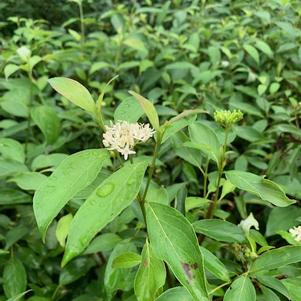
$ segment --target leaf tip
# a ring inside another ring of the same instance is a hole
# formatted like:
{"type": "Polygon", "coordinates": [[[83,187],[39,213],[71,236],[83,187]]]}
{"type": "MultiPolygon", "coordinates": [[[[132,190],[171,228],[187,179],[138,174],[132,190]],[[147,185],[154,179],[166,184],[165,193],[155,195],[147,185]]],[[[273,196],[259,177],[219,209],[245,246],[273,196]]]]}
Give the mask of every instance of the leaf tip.
{"type": "Polygon", "coordinates": [[[70,261],[77,255],[76,253],[72,251],[66,250],[63,257],[61,264],[61,266],[62,268],[66,266],[66,264],[70,261]]]}

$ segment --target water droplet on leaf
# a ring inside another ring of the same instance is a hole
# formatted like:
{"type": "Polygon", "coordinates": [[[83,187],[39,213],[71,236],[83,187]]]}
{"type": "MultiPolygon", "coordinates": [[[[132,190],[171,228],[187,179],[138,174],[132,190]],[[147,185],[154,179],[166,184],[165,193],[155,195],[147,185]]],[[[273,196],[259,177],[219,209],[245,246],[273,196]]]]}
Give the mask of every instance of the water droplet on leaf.
{"type": "Polygon", "coordinates": [[[112,183],[106,183],[106,184],[98,188],[96,192],[97,196],[101,197],[105,197],[109,195],[114,189],[114,184],[112,183]]]}

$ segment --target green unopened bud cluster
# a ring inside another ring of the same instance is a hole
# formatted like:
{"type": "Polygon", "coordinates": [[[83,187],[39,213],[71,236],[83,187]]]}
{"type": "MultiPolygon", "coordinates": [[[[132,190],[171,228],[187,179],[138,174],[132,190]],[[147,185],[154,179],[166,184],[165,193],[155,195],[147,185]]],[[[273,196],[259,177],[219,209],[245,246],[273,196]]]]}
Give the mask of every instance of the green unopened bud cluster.
{"type": "Polygon", "coordinates": [[[214,117],[215,121],[223,126],[223,127],[228,128],[239,121],[243,118],[243,113],[239,110],[232,110],[234,111],[226,110],[220,110],[214,112],[214,117]]]}

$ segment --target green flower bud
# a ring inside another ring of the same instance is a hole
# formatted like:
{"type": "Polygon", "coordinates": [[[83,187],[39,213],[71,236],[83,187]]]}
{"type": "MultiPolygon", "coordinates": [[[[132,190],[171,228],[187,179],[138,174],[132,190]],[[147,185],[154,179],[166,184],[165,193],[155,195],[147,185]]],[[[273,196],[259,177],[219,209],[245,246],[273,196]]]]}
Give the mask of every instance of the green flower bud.
{"type": "Polygon", "coordinates": [[[243,117],[243,113],[239,110],[229,111],[231,110],[220,110],[214,112],[214,117],[215,121],[224,127],[227,128],[231,127],[234,123],[236,123],[242,119],[243,117]]]}

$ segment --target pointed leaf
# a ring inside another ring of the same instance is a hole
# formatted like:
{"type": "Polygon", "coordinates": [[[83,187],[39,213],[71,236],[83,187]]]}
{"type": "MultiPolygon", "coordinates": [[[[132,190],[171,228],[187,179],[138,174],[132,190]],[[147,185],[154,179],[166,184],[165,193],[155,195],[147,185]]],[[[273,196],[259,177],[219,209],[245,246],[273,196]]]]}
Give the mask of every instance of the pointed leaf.
{"type": "Polygon", "coordinates": [[[268,251],[257,258],[250,268],[250,272],[253,273],[258,273],[264,271],[268,271],[274,269],[276,269],[289,264],[296,263],[301,261],[301,246],[286,246],[280,248],[268,251]]]}
{"type": "Polygon", "coordinates": [[[155,130],[158,130],[160,126],[159,121],[158,115],[154,106],[153,103],[148,100],[142,96],[138,94],[133,91],[129,91],[130,94],[135,97],[136,100],[138,101],[144,112],[147,116],[152,126],[155,130]]]}
{"type": "Polygon", "coordinates": [[[246,44],[243,47],[248,54],[254,59],[257,64],[259,64],[259,54],[257,50],[257,49],[250,45],[246,44]]]}
{"type": "Polygon", "coordinates": [[[138,193],[147,167],[147,162],[143,161],[138,163],[126,165],[111,175],[98,186],[76,213],[71,224],[65,252],[62,265],[64,265],[76,256],[85,250],[91,240],[97,233],[117,216],[134,200],[138,193]]]}
{"type": "Polygon", "coordinates": [[[228,271],[224,264],[212,253],[210,251],[203,247],[200,247],[200,249],[203,255],[205,267],[206,271],[207,270],[211,273],[216,277],[226,282],[228,282],[230,280],[228,271]]]}
{"type": "Polygon", "coordinates": [[[128,251],[121,254],[114,259],[112,263],[112,267],[115,268],[131,268],[141,263],[141,256],[138,254],[134,252],[128,252],[128,251]]]}
{"type": "Polygon", "coordinates": [[[176,209],[157,203],[146,203],[146,211],[147,225],[151,244],[153,248],[156,257],[168,263],[172,271],[179,281],[189,292],[195,300],[204,301],[208,301],[208,296],[204,271],[204,261],[198,245],[197,239],[192,226],[184,216],[179,213],[176,209]]]}
{"type": "Polygon", "coordinates": [[[16,71],[20,69],[20,67],[14,64],[9,64],[5,66],[4,71],[5,78],[8,79],[10,76],[11,75],[16,72],[16,71]]]}
{"type": "Polygon", "coordinates": [[[48,106],[38,106],[34,108],[33,108],[31,112],[31,114],[32,118],[43,134],[48,145],[49,144],[53,144],[58,139],[60,132],[60,120],[53,108],[52,108],[48,106]]]}
{"type": "Polygon", "coordinates": [[[135,275],[136,269],[133,268],[129,269],[121,269],[113,267],[113,262],[117,257],[125,252],[136,252],[136,248],[134,244],[130,242],[122,242],[117,245],[111,253],[106,266],[104,277],[104,283],[105,289],[107,293],[107,297],[106,300],[111,300],[113,293],[119,289],[123,291],[128,291],[132,289],[135,275]]]}
{"type": "Polygon", "coordinates": [[[251,301],[256,301],[256,292],[254,287],[250,279],[246,276],[241,276],[233,282],[226,292],[225,296],[224,297],[224,301],[232,301],[236,300],[251,301]]]}
{"type": "Polygon", "coordinates": [[[68,78],[62,77],[56,77],[48,80],[53,89],[54,89],[63,96],[76,105],[80,107],[88,112],[93,113],[95,112],[95,103],[90,93],[89,92],[83,85],[76,81],[68,78]]]}
{"type": "Polygon", "coordinates": [[[275,183],[269,180],[263,178],[254,174],[247,172],[235,170],[227,171],[226,174],[227,179],[234,185],[240,189],[241,189],[256,195],[263,200],[271,203],[279,207],[286,207],[296,202],[289,199],[285,194],[281,187],[275,183]]]}
{"type": "Polygon", "coordinates": [[[203,152],[217,163],[219,162],[220,152],[220,144],[217,136],[213,130],[209,127],[206,125],[199,122],[195,122],[189,125],[189,133],[192,144],[191,145],[187,144],[185,145],[199,149],[203,152]]]}
{"type": "Polygon", "coordinates": [[[163,261],[159,260],[154,256],[153,251],[148,241],[147,240],[142,251],[142,260],[136,275],[135,280],[134,288],[136,297],[137,297],[138,301],[151,301],[155,300],[155,296],[156,296],[159,289],[164,286],[166,274],[165,267],[163,261]]]}
{"type": "Polygon", "coordinates": [[[57,224],[56,231],[56,237],[60,245],[63,247],[65,246],[65,241],[69,231],[70,224],[73,218],[72,214],[67,214],[69,215],[66,215],[61,218],[60,219],[57,224]]]}
{"type": "Polygon", "coordinates": [[[134,100],[133,97],[129,97],[125,99],[124,99],[118,106],[114,112],[114,118],[115,122],[123,120],[127,121],[130,123],[134,123],[138,121],[138,120],[144,113],[139,103],[134,100]]]}
{"type": "Polygon", "coordinates": [[[91,149],[76,153],[63,160],[53,173],[39,188],[34,195],[33,204],[34,211],[38,226],[44,240],[49,225],[65,205],[71,199],[80,191],[93,182],[103,165],[108,163],[109,157],[107,150],[95,149],[91,149]]]}
{"type": "Polygon", "coordinates": [[[234,224],[229,222],[217,219],[203,219],[205,220],[200,220],[195,222],[193,225],[197,233],[201,233],[211,238],[216,240],[221,241],[232,243],[237,242],[242,243],[245,239],[244,233],[243,232],[241,228],[234,224]]]}
{"type": "Polygon", "coordinates": [[[265,276],[267,275],[261,276],[256,275],[256,279],[257,278],[259,282],[270,288],[271,288],[276,291],[283,295],[287,298],[289,299],[289,293],[287,289],[282,282],[278,279],[271,276],[265,276]]]}

